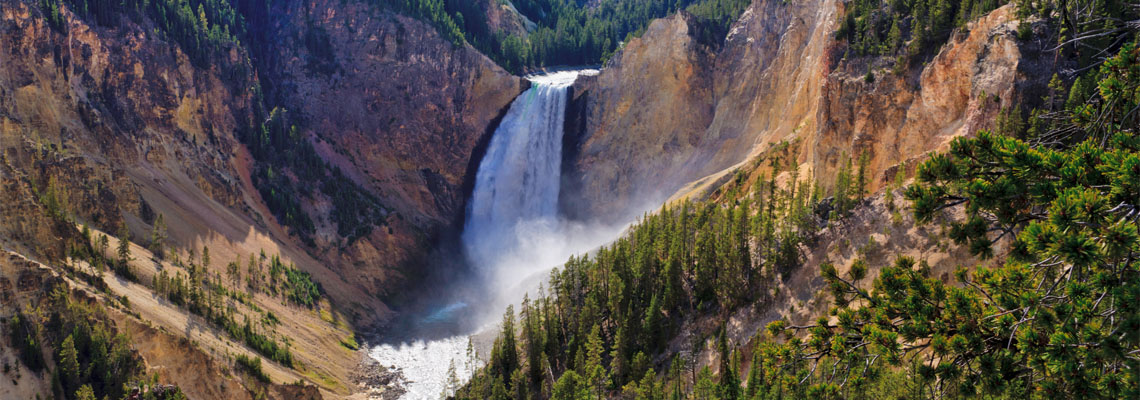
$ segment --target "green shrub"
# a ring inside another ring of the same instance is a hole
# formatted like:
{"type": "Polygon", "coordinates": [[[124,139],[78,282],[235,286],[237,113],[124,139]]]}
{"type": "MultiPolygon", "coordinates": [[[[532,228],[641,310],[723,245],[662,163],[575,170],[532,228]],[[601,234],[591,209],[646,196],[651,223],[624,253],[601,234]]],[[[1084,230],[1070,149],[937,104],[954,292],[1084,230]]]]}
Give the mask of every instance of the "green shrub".
{"type": "Polygon", "coordinates": [[[261,358],[256,356],[250,357],[243,354],[239,354],[234,358],[239,366],[248,373],[263,383],[271,383],[271,380],[267,373],[263,371],[262,366],[261,358]]]}

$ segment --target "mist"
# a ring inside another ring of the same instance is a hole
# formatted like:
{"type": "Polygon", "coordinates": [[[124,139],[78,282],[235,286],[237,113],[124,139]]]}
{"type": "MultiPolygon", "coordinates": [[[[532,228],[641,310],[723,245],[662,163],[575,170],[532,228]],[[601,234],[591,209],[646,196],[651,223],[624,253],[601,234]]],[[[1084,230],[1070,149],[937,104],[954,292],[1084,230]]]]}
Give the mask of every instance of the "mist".
{"type": "Polygon", "coordinates": [[[526,293],[535,298],[540,284],[545,286],[551,271],[561,266],[572,256],[579,256],[592,251],[618,238],[632,224],[632,220],[614,224],[608,224],[557,219],[541,219],[518,222],[514,230],[514,237],[508,239],[510,246],[494,257],[477,261],[481,265],[485,266],[485,273],[480,282],[484,291],[488,294],[486,305],[490,309],[482,314],[480,325],[496,324],[507,306],[519,304],[526,293]]]}
{"type": "Polygon", "coordinates": [[[555,217],[519,221],[498,237],[494,252],[486,253],[482,258],[469,260],[476,273],[473,280],[453,284],[448,290],[454,296],[438,299],[433,306],[413,317],[409,324],[399,327],[401,340],[373,347],[370,355],[386,367],[395,367],[406,392],[401,399],[434,399],[464,383],[486,361],[493,340],[499,329],[499,324],[508,305],[518,306],[527,293],[533,299],[537,297],[540,285],[545,286],[551,271],[563,265],[570,257],[589,253],[620,237],[634,221],[633,217],[623,222],[610,224],[595,222],[571,221],[555,217]]]}
{"type": "Polygon", "coordinates": [[[463,280],[451,281],[445,289],[422,300],[418,310],[406,316],[386,343],[372,348],[371,355],[384,366],[394,370],[404,391],[402,399],[425,399],[442,397],[467,380],[485,361],[503,315],[509,305],[518,305],[526,295],[537,299],[539,288],[546,284],[552,270],[564,264],[570,257],[586,254],[620,237],[642,212],[658,208],[662,199],[647,200],[627,209],[638,211],[625,218],[587,222],[567,219],[559,215],[563,130],[569,88],[582,71],[562,71],[530,78],[533,87],[516,97],[494,133],[477,171],[459,247],[462,254],[451,255],[465,258],[471,271],[463,280]]]}

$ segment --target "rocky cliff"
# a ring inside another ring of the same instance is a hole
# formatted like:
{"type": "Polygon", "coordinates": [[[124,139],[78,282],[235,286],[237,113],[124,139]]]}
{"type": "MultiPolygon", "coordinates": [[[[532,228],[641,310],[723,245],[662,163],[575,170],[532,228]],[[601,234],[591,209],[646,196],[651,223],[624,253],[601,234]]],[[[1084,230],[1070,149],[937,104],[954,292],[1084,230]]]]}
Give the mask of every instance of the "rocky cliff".
{"type": "MultiPolygon", "coordinates": [[[[456,46],[438,36],[432,27],[420,21],[380,10],[366,3],[314,0],[275,8],[270,37],[277,38],[270,47],[266,73],[289,111],[299,114],[300,127],[322,157],[345,172],[351,180],[367,189],[396,213],[388,218],[388,229],[374,229],[372,234],[345,247],[328,218],[318,221],[318,258],[343,267],[340,273],[372,294],[388,294],[396,277],[417,272],[397,269],[412,267],[407,262],[426,251],[426,246],[445,229],[461,227],[460,217],[465,205],[464,185],[470,185],[481,148],[490,137],[493,121],[500,117],[514,97],[524,89],[525,81],[506,72],[469,46],[456,46]]],[[[329,204],[313,204],[315,215],[328,210],[329,204]]]]}
{"type": "Polygon", "coordinates": [[[946,150],[953,137],[971,135],[982,129],[994,129],[999,111],[1022,104],[1033,105],[1044,95],[1047,83],[1054,70],[1053,59],[1043,54],[1043,44],[1035,40],[1021,41],[1016,38],[1017,24],[1014,5],[1007,5],[969,24],[965,30],[959,32],[925,65],[906,74],[875,66],[876,60],[840,60],[823,81],[815,119],[817,124],[801,157],[823,176],[838,169],[841,163],[865,153],[869,156],[869,170],[873,172],[872,191],[893,179],[894,165],[912,166],[929,152],[946,150]],[[865,75],[869,67],[874,72],[874,82],[868,82],[865,75]]]}
{"type": "Polygon", "coordinates": [[[604,210],[620,213],[651,203],[657,204],[670,193],[657,191],[653,182],[677,182],[690,180],[696,175],[683,165],[694,159],[699,149],[717,146],[705,140],[703,133],[712,121],[714,113],[713,73],[714,45],[698,40],[701,24],[692,15],[684,12],[653,22],[642,37],[631,39],[598,76],[583,76],[576,82],[568,116],[568,159],[573,161],[564,170],[560,204],[566,214],[574,218],[582,219],[604,210]]]}
{"type": "MultiPolygon", "coordinates": [[[[281,294],[253,292],[239,311],[277,314],[282,322],[269,337],[289,342],[302,370],[265,362],[275,381],[303,379],[320,386],[324,395],[348,395],[356,390],[348,375],[360,356],[343,339],[352,330],[381,322],[391,314],[380,298],[419,272],[417,261],[435,238],[457,227],[480,147],[492,132],[494,121],[525,84],[471,48],[446,41],[427,24],[360,2],[309,1],[270,9],[272,43],[234,44],[198,64],[144,16],[122,14],[108,27],[74,13],[65,2],[60,5],[61,26],[52,26],[38,1],[0,0],[0,206],[0,243],[5,248],[53,266],[71,265],[67,250],[76,243],[78,223],[113,236],[125,224],[132,240],[132,265],[141,282],[112,286],[110,295],[141,299],[138,307],[151,307],[122,323],[149,325],[194,337],[213,356],[245,350],[203,319],[155,298],[148,289],[157,270],[185,276],[188,272],[144,250],[161,215],[166,225],[168,255],[192,262],[205,246],[212,257],[206,276],[225,277],[228,264],[236,260],[244,283],[246,260],[258,254],[277,256],[314,276],[327,300],[307,309],[285,303],[281,294]],[[339,236],[330,216],[334,209],[327,196],[297,194],[318,228],[315,242],[306,244],[277,222],[250,176],[256,164],[240,137],[244,130],[258,127],[259,108],[280,105],[320,156],[387,207],[387,217],[370,234],[352,242],[339,236]],[[269,92],[268,101],[259,95],[258,83],[269,92]]],[[[169,344],[141,349],[165,360],[188,356],[169,344]]],[[[163,378],[184,376],[167,370],[163,378]]]]}
{"type": "MultiPolygon", "coordinates": [[[[51,179],[66,189],[66,205],[82,219],[110,231],[124,221],[137,238],[146,238],[157,214],[164,214],[173,245],[196,248],[207,243],[226,259],[261,250],[283,253],[335,286],[354,286],[353,302],[388,292],[389,277],[406,275],[407,261],[418,255],[441,230],[456,226],[463,209],[464,192],[480,144],[489,136],[492,123],[525,84],[468,46],[454,46],[424,23],[361,3],[320,1],[298,3],[271,10],[274,40],[262,76],[322,157],[393,210],[383,228],[347,246],[330,220],[328,199],[313,196],[306,206],[320,230],[315,248],[306,248],[275,221],[250,182],[250,161],[236,133],[252,125],[257,100],[250,89],[256,80],[247,49],[236,47],[209,69],[194,65],[178,47],[133,21],[116,28],[92,25],[63,8],[67,28],[61,31],[51,28],[37,6],[14,0],[6,2],[3,12],[6,49],[0,79],[0,122],[6,165],[32,186],[28,193],[44,190],[51,179]]],[[[5,218],[19,218],[20,213],[6,213],[5,218]]]]}
{"type": "Polygon", "coordinates": [[[659,200],[707,188],[754,156],[780,142],[796,143],[796,161],[825,185],[831,184],[839,167],[849,159],[868,154],[873,191],[894,174],[894,167],[944,147],[951,138],[986,128],[1001,109],[1038,97],[1048,78],[1037,42],[1016,40],[1013,7],[1003,7],[961,29],[928,63],[895,72],[887,59],[845,58],[843,44],[833,38],[844,3],[828,0],[779,1],[757,0],[742,14],[722,43],[699,43],[701,21],[684,14],[653,22],[643,37],[631,40],[614,56],[596,79],[585,81],[576,88],[575,107],[578,118],[568,125],[577,146],[565,162],[564,207],[568,216],[617,216],[640,212],[647,198],[659,200]],[[875,79],[865,79],[869,68],[875,79]]]}
{"type": "Polygon", "coordinates": [[[536,24],[520,13],[511,1],[507,0],[478,0],[478,4],[483,14],[483,19],[491,32],[496,32],[506,35],[526,36],[530,30],[535,29],[536,24]]]}

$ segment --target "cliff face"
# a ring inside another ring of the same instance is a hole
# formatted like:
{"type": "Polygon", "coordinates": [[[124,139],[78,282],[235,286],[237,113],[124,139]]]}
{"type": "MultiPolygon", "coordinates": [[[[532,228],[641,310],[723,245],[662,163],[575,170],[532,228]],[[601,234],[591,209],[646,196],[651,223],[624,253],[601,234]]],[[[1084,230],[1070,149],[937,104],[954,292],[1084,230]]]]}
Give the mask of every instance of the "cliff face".
{"type": "MultiPolygon", "coordinates": [[[[351,333],[346,321],[362,327],[383,321],[391,313],[378,297],[400,288],[433,237],[457,225],[479,147],[490,135],[492,123],[525,84],[467,46],[454,46],[424,23],[354,2],[312,1],[272,11],[274,43],[258,51],[273,58],[255,73],[250,47],[236,46],[215,54],[203,65],[197,64],[143,16],[124,16],[112,27],[97,25],[61,6],[63,30],[50,27],[37,1],[0,0],[0,159],[0,246],[55,267],[62,264],[67,242],[77,236],[75,225],[53,216],[54,211],[113,236],[124,223],[136,245],[147,246],[159,214],[168,228],[168,253],[187,261],[208,245],[212,259],[208,276],[227,276],[227,263],[259,254],[275,256],[313,275],[327,299],[310,309],[287,304],[278,293],[252,292],[250,309],[274,310],[282,322],[273,338],[287,338],[306,374],[266,361],[275,381],[307,379],[322,387],[322,394],[346,395],[356,390],[348,375],[358,362],[343,340],[351,333]],[[260,123],[254,119],[261,100],[252,85],[260,79],[325,160],[337,167],[391,210],[385,224],[349,246],[337,235],[328,198],[299,196],[317,225],[316,244],[308,247],[278,224],[249,178],[253,163],[237,132],[260,123]]],[[[227,337],[188,311],[166,304],[122,322],[206,337],[227,337]],[[185,326],[147,317],[175,315],[185,326]]],[[[161,303],[148,288],[154,270],[187,273],[132,246],[143,280],[110,289],[115,294],[161,303]]],[[[166,345],[140,349],[164,360],[210,355],[181,353],[166,345]]],[[[219,339],[202,345],[215,355],[245,349],[242,344],[219,339]]],[[[170,370],[163,380],[195,384],[195,374],[170,370]]],[[[150,331],[143,336],[170,341],[150,331]]],[[[239,276],[247,277],[244,261],[239,276]]]]}
{"type": "MultiPolygon", "coordinates": [[[[406,270],[440,232],[456,227],[464,205],[464,188],[474,171],[479,146],[489,137],[491,123],[526,85],[468,46],[454,46],[424,23],[359,3],[314,0],[271,10],[272,32],[261,77],[320,155],[392,210],[384,224],[348,247],[336,231],[328,199],[300,196],[318,229],[316,247],[305,247],[276,222],[250,181],[251,160],[236,135],[239,130],[255,124],[254,72],[245,48],[235,47],[205,68],[194,65],[180,48],[125,17],[120,28],[91,25],[64,8],[65,30],[51,29],[35,4],[4,0],[2,36],[11,45],[0,56],[0,140],[12,181],[8,190],[14,200],[45,189],[50,180],[65,189],[67,211],[109,232],[125,221],[136,239],[147,238],[156,215],[163,214],[174,246],[194,249],[208,244],[219,259],[229,260],[262,250],[284,256],[315,275],[340,294],[368,318],[384,315],[384,306],[375,300],[415,271],[406,270]]],[[[19,238],[47,238],[36,224],[1,224],[19,238]]],[[[5,218],[30,218],[27,213],[11,212],[5,218]]],[[[50,240],[36,240],[37,245],[50,246],[50,240]]]]}
{"type": "MultiPolygon", "coordinates": [[[[24,2],[6,0],[2,12],[4,51],[0,56],[0,133],[7,167],[38,174],[42,186],[50,176],[61,180],[60,185],[69,189],[69,200],[85,205],[75,210],[85,217],[117,224],[123,218],[114,206],[119,205],[125,213],[140,215],[139,182],[178,177],[213,201],[231,207],[240,207],[236,177],[229,165],[233,154],[216,150],[236,147],[233,132],[249,118],[250,99],[243,91],[222,83],[219,71],[193,68],[185,54],[148,35],[138,26],[118,31],[86,24],[66,13],[66,36],[50,28],[38,10],[24,2]]],[[[231,61],[243,55],[236,49],[228,54],[231,61]]],[[[238,73],[238,81],[247,82],[251,75],[238,73]]]]}
{"type": "Polygon", "coordinates": [[[834,171],[849,158],[865,153],[869,156],[869,168],[878,179],[872,183],[872,190],[891,180],[894,165],[912,166],[929,152],[945,150],[954,137],[970,135],[982,129],[993,129],[997,114],[1003,109],[1041,98],[1052,70],[1036,41],[1022,42],[1016,39],[1017,25],[1014,6],[1005,6],[969,24],[966,32],[959,33],[915,77],[892,73],[888,70],[877,70],[874,83],[868,83],[862,75],[866,70],[866,64],[842,61],[830,72],[824,84],[816,118],[820,123],[804,152],[807,160],[820,172],[834,171]]]}
{"type": "Polygon", "coordinates": [[[793,2],[759,0],[753,3],[732,27],[723,43],[712,43],[693,49],[702,21],[684,14],[653,22],[647,32],[622,48],[596,79],[580,87],[585,104],[599,104],[591,108],[582,131],[575,133],[582,137],[580,155],[567,163],[575,179],[591,184],[566,187],[567,202],[580,208],[568,214],[617,216],[640,211],[637,199],[663,200],[687,184],[734,166],[761,149],[763,143],[777,142],[810,121],[818,103],[820,82],[825,74],[825,51],[832,43],[836,6],[832,1],[816,0],[793,2]],[[627,75],[650,77],[636,90],[612,83],[627,75]],[[678,53],[691,52],[690,57],[659,57],[660,54],[678,53]],[[685,143],[681,146],[658,147],[658,143],[685,143]],[[614,146],[614,140],[624,140],[630,145],[614,146]],[[669,113],[650,112],[659,108],[675,110],[669,113]],[[687,74],[673,74],[678,70],[693,71],[687,74]],[[608,103],[626,107],[601,107],[608,103]],[[619,119],[629,113],[638,117],[619,119]],[[646,104],[655,100],[666,105],[646,104]]]}
{"type": "MultiPolygon", "coordinates": [[[[38,198],[50,188],[59,199],[65,212],[112,232],[124,222],[138,239],[146,236],[157,213],[164,213],[173,238],[185,245],[199,246],[211,231],[200,228],[205,220],[243,215],[234,234],[244,236],[260,216],[251,212],[234,163],[238,142],[233,133],[240,127],[249,124],[251,100],[241,84],[251,82],[250,70],[197,69],[179,48],[149,34],[146,28],[129,22],[119,29],[89,25],[64,8],[65,34],[49,27],[35,3],[5,0],[0,15],[0,39],[6,45],[0,59],[0,138],[6,191],[15,200],[7,205],[25,204],[20,210],[5,210],[3,227],[16,244],[36,247],[58,245],[55,238],[35,232],[44,228],[18,221],[44,217],[38,198]],[[222,73],[229,74],[235,84],[223,84],[222,73]]],[[[241,49],[233,49],[224,57],[233,62],[245,56],[241,49]]],[[[33,251],[36,255],[57,256],[63,252],[33,251]]]]}
{"type": "Polygon", "coordinates": [[[523,36],[527,35],[528,31],[535,29],[535,23],[531,21],[521,14],[509,0],[477,0],[480,7],[483,13],[483,19],[491,32],[500,32],[505,35],[512,35],[523,36]]]}
{"type": "Polygon", "coordinates": [[[564,173],[561,206],[566,214],[576,218],[584,218],[601,210],[620,212],[659,200],[670,193],[656,192],[650,182],[674,182],[692,178],[690,171],[682,166],[708,144],[702,134],[714,116],[712,78],[713,47],[697,40],[700,24],[692,15],[682,12],[671,17],[654,21],[642,37],[631,39],[598,76],[580,76],[576,82],[568,116],[570,123],[569,141],[573,163],[564,173]]]}
{"type": "Polygon", "coordinates": [[[565,163],[570,178],[563,185],[567,215],[619,216],[638,209],[637,198],[679,196],[702,191],[755,155],[780,142],[797,143],[797,161],[825,185],[833,182],[835,173],[846,160],[867,153],[875,190],[895,173],[893,167],[945,146],[951,138],[987,127],[1001,109],[1033,96],[1045,85],[1049,74],[1033,73],[1045,69],[1034,44],[1017,41],[1012,7],[1003,7],[974,22],[942,48],[931,62],[900,75],[889,70],[884,60],[843,59],[844,47],[833,39],[842,4],[831,0],[777,1],[757,0],[747,9],[718,48],[693,50],[695,20],[682,16],[654,22],[644,36],[627,44],[595,79],[578,86],[578,104],[585,104],[583,122],[571,125],[580,147],[565,163]],[[870,62],[875,72],[873,83],[864,78],[870,62]],[[684,143],[688,146],[665,146],[661,143],[684,143]],[[656,109],[678,111],[649,114],[656,109]],[[686,57],[668,57],[661,54],[682,54],[686,57]]]}
{"type": "MultiPolygon", "coordinates": [[[[245,86],[252,83],[252,68],[240,62],[246,58],[244,50],[234,47],[223,61],[237,67],[200,69],[175,45],[148,33],[148,28],[127,21],[118,29],[91,25],[64,8],[66,28],[62,33],[49,27],[37,7],[20,1],[4,1],[2,39],[12,46],[0,56],[4,67],[0,85],[0,143],[3,147],[9,192],[30,195],[23,211],[4,214],[4,218],[22,219],[45,214],[35,200],[51,189],[60,199],[62,211],[109,233],[126,223],[135,241],[146,244],[157,215],[163,214],[172,246],[189,250],[210,246],[216,259],[229,261],[255,253],[280,254],[316,275],[331,288],[342,288],[363,307],[384,310],[383,305],[312,258],[275,224],[248,181],[243,147],[235,136],[238,130],[250,123],[253,100],[245,86]]],[[[14,238],[39,238],[39,242],[16,241],[36,247],[52,245],[57,237],[45,236],[35,224],[6,223],[14,238]]],[[[34,252],[42,256],[57,256],[63,252],[34,252]]]]}
{"type": "MultiPolygon", "coordinates": [[[[490,124],[524,88],[525,81],[506,72],[469,46],[456,46],[438,36],[433,28],[420,21],[382,11],[368,4],[327,0],[311,0],[277,10],[270,37],[279,38],[271,45],[269,74],[285,104],[322,157],[342,170],[354,181],[374,194],[396,214],[388,218],[390,230],[382,227],[345,249],[340,248],[334,225],[326,219],[317,221],[320,257],[346,268],[340,272],[372,293],[386,293],[392,286],[392,279],[407,272],[394,270],[424,250],[421,246],[442,229],[459,226],[464,204],[464,185],[473,178],[476,150],[490,135],[490,124]]],[[[328,205],[316,204],[313,208],[318,210],[328,205]]]]}
{"type": "Polygon", "coordinates": [[[715,82],[717,95],[716,116],[705,134],[717,146],[706,151],[704,159],[692,161],[702,175],[718,172],[761,150],[764,145],[778,142],[794,135],[809,134],[815,125],[812,117],[818,106],[821,86],[831,62],[834,33],[840,13],[835,2],[826,0],[784,1],[756,0],[732,27],[716,60],[715,82]]]}

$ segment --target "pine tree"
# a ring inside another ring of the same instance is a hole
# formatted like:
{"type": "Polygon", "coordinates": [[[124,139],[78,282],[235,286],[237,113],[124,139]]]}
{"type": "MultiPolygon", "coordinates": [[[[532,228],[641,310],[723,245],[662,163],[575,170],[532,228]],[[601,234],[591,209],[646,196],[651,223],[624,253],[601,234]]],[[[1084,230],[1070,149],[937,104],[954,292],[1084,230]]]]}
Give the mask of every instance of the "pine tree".
{"type": "Polygon", "coordinates": [[[120,225],[118,236],[119,243],[117,249],[118,263],[121,269],[125,271],[129,271],[128,262],[132,260],[130,249],[129,231],[125,223],[120,225]]]}
{"type": "Polygon", "coordinates": [[[227,276],[232,283],[235,288],[237,288],[241,281],[241,276],[239,260],[234,261],[227,264],[226,272],[227,276]]]}
{"type": "Polygon", "coordinates": [[[529,386],[537,386],[542,380],[542,376],[541,361],[545,344],[545,340],[542,328],[542,321],[541,311],[538,306],[529,300],[529,295],[525,294],[522,304],[523,343],[525,351],[525,356],[527,372],[527,379],[526,384],[529,386]]]}
{"type": "Polygon", "coordinates": [[[643,326],[642,331],[645,337],[642,341],[643,345],[651,349],[657,349],[663,336],[668,332],[664,324],[662,312],[658,295],[654,294],[653,298],[645,311],[646,314],[643,320],[643,326]]]}
{"type": "Polygon", "coordinates": [[[551,400],[578,400],[590,397],[588,386],[582,383],[583,379],[573,370],[569,370],[564,373],[557,381],[554,386],[551,395],[551,400]]]}
{"type": "Polygon", "coordinates": [[[65,391],[69,392],[79,384],[80,372],[80,367],[78,357],[78,353],[75,347],[73,336],[69,334],[61,343],[58,358],[58,362],[60,374],[65,391]]]}
{"type": "Polygon", "coordinates": [[[84,246],[88,246],[92,245],[92,237],[91,230],[88,224],[84,222],[81,227],[81,237],[83,240],[84,246]]]}
{"type": "Polygon", "coordinates": [[[454,359],[450,360],[447,372],[447,379],[440,397],[444,399],[449,398],[455,395],[456,391],[460,386],[460,382],[457,373],[454,359]]]}
{"type": "Polygon", "coordinates": [[[163,214],[160,213],[156,218],[152,228],[149,250],[159,259],[163,259],[165,257],[165,253],[167,238],[167,228],[165,223],[163,214]]]}
{"type": "Polygon", "coordinates": [[[1060,79],[1058,74],[1054,73],[1048,85],[1049,90],[1046,103],[1047,107],[1046,110],[1052,111],[1061,106],[1060,100],[1067,98],[1067,94],[1066,87],[1063,81],[1060,79]]]}
{"type": "Polygon", "coordinates": [[[716,400],[719,398],[718,393],[718,385],[714,382],[712,372],[707,365],[700,370],[695,382],[691,399],[697,400],[716,400]]]}
{"type": "Polygon", "coordinates": [[[109,240],[106,234],[100,234],[97,241],[98,254],[95,267],[97,276],[102,280],[106,266],[106,261],[108,258],[109,240]]]}
{"type": "Polygon", "coordinates": [[[1024,140],[1025,121],[1022,117],[1020,104],[1011,109],[1007,108],[1000,111],[997,120],[997,133],[1002,135],[1016,137],[1024,140]]]}
{"type": "Polygon", "coordinates": [[[494,400],[510,400],[511,398],[505,383],[500,379],[496,379],[492,384],[491,397],[490,395],[489,399],[494,400]]]}
{"type": "Polygon", "coordinates": [[[529,390],[529,384],[528,386],[526,375],[522,369],[516,369],[510,376],[511,385],[510,386],[512,392],[511,397],[513,399],[530,399],[529,390]]]}
{"type": "Polygon", "coordinates": [[[753,353],[753,355],[749,370],[744,397],[750,399],[755,398],[764,384],[763,379],[763,366],[759,347],[753,353]]]}
{"type": "Polygon", "coordinates": [[[591,330],[586,346],[586,356],[585,365],[583,365],[584,377],[592,395],[596,398],[602,398],[609,379],[609,374],[602,362],[602,357],[605,352],[604,344],[601,338],[599,326],[595,324],[591,330]]]}
{"type": "MultiPolygon", "coordinates": [[[[908,45],[907,52],[912,57],[922,54],[926,45],[926,30],[924,29],[924,25],[920,20],[920,18],[915,18],[911,24],[912,28],[911,39],[908,45]]],[[[922,15],[922,12],[916,12],[915,15],[922,15]]]]}
{"type": "Polygon", "coordinates": [[[254,254],[250,254],[247,266],[247,283],[251,294],[255,294],[260,290],[261,286],[262,277],[260,265],[256,262],[254,254]]]}
{"type": "Polygon", "coordinates": [[[669,373],[672,384],[670,389],[669,400],[681,400],[683,396],[683,390],[682,386],[684,365],[682,365],[684,361],[682,357],[676,355],[670,365],[669,373]]]}
{"type": "Polygon", "coordinates": [[[513,306],[508,306],[502,321],[500,334],[494,344],[491,355],[490,365],[494,376],[497,376],[499,381],[506,385],[509,381],[518,365],[519,360],[517,350],[517,343],[515,337],[515,319],[513,306]]]}
{"type": "Polygon", "coordinates": [[[669,240],[670,244],[667,261],[665,263],[664,278],[665,276],[663,307],[667,310],[673,310],[680,306],[682,297],[684,294],[682,275],[683,269],[681,258],[682,247],[680,236],[674,233],[669,240]]]}
{"type": "Polygon", "coordinates": [[[740,396],[740,381],[733,361],[732,354],[728,348],[726,327],[722,327],[718,338],[717,345],[720,360],[719,369],[720,380],[718,391],[722,400],[737,400],[740,396]]]}
{"type": "Polygon", "coordinates": [[[891,53],[895,53],[901,46],[902,42],[901,30],[899,24],[898,16],[896,15],[892,20],[891,28],[888,33],[887,40],[887,44],[889,47],[891,53]]]}
{"type": "Polygon", "coordinates": [[[77,400],[97,400],[95,393],[91,386],[87,384],[84,384],[75,392],[74,397],[77,400]]]}
{"type": "Polygon", "coordinates": [[[211,263],[210,254],[208,246],[203,245],[201,256],[201,266],[206,269],[208,269],[211,263]]]}
{"type": "Polygon", "coordinates": [[[856,183],[856,195],[855,197],[856,201],[860,202],[865,199],[868,189],[869,180],[867,174],[867,170],[869,162],[869,155],[864,151],[860,156],[859,160],[856,183]]]}

